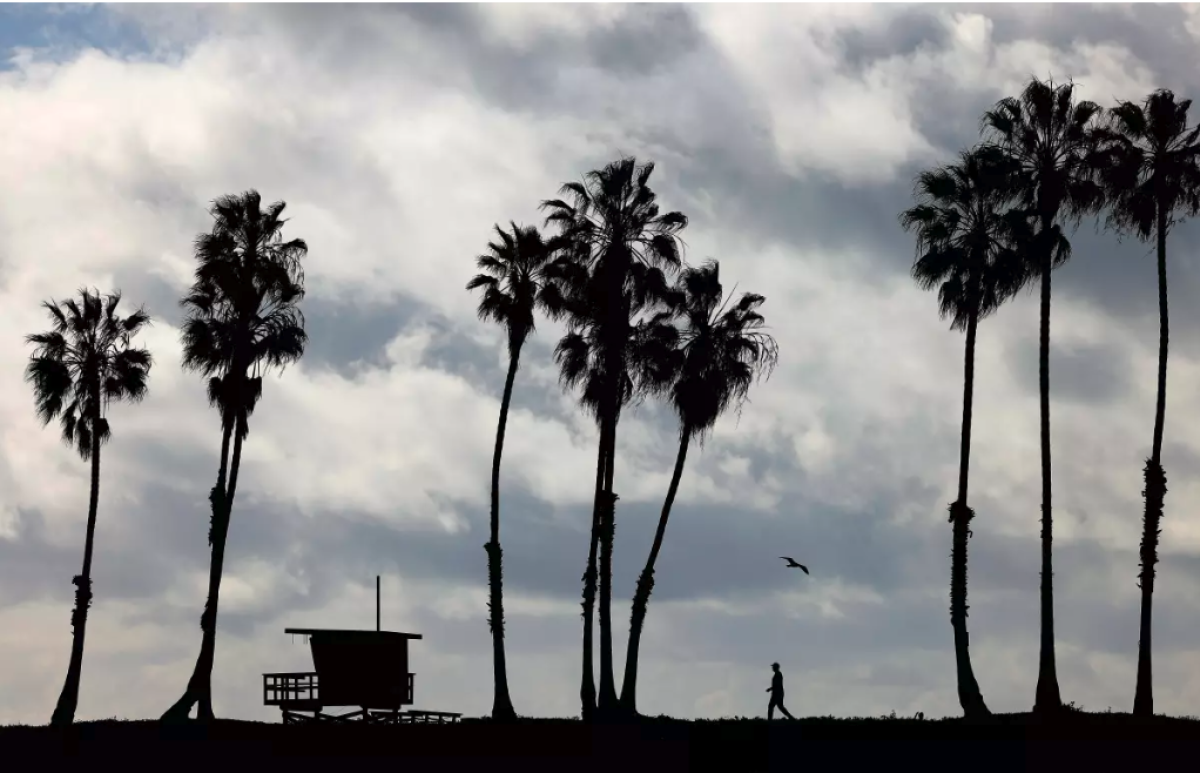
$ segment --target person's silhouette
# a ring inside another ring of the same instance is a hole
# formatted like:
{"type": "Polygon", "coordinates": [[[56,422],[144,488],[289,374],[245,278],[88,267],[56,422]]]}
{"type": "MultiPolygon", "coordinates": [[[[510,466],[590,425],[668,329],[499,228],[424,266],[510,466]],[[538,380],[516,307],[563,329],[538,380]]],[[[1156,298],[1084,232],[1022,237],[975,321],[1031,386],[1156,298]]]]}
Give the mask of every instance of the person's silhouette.
{"type": "Polygon", "coordinates": [[[784,695],[783,676],[778,663],[773,663],[772,668],[774,672],[771,686],[766,691],[772,693],[768,707],[768,720],[773,719],[774,710],[777,706],[782,714],[791,719],[795,719],[786,708],[783,703],[784,695]]]}

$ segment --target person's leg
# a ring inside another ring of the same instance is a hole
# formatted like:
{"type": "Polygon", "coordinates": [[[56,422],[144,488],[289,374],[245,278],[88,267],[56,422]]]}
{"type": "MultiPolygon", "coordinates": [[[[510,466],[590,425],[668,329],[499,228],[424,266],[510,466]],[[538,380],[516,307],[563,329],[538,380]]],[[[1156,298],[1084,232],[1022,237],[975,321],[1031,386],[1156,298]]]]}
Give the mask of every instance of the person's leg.
{"type": "Polygon", "coordinates": [[[789,719],[795,719],[781,702],[779,706],[781,712],[789,719]]]}
{"type": "Polygon", "coordinates": [[[768,720],[772,720],[774,711],[776,704],[776,699],[772,698],[768,706],[768,720]]]}

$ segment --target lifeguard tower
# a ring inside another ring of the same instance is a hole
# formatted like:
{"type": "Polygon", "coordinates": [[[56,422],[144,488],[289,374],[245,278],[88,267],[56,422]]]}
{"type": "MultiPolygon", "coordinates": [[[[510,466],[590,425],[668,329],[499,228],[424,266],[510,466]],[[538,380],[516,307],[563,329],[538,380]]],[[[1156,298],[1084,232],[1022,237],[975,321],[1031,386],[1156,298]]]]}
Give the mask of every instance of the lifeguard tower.
{"type": "Polygon", "coordinates": [[[380,630],[379,579],[377,576],[376,630],[287,628],[284,633],[306,635],[311,647],[314,671],[297,673],[268,673],[263,675],[264,705],[280,707],[284,724],[303,722],[340,722],[359,721],[384,724],[457,722],[462,714],[450,712],[403,710],[404,706],[412,706],[414,697],[414,674],[409,672],[408,642],[423,639],[420,634],[380,630]],[[347,713],[329,714],[327,708],[355,708],[347,713]]]}

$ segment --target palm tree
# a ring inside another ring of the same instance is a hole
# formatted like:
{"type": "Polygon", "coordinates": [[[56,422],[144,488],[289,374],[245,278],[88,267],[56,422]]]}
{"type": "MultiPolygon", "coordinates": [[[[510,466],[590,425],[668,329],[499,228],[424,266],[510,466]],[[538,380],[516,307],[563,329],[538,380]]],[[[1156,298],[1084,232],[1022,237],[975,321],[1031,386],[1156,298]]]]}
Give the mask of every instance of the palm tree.
{"type": "Polygon", "coordinates": [[[511,233],[495,226],[499,241],[488,243],[488,252],[477,258],[477,267],[483,272],[473,277],[467,285],[467,290],[484,289],[477,311],[480,320],[494,322],[504,327],[507,336],[509,365],[504,387],[493,458],[491,483],[490,540],[484,547],[488,557],[489,599],[489,623],[493,644],[494,694],[492,713],[493,720],[514,721],[516,716],[509,693],[504,645],[504,619],[502,601],[502,552],[499,539],[499,496],[500,466],[507,419],[522,346],[535,328],[535,310],[554,286],[545,284],[545,270],[557,247],[553,239],[547,242],[535,226],[520,227],[511,222],[511,233]]]}
{"type": "Polygon", "coordinates": [[[1145,465],[1145,503],[1139,584],[1142,592],[1137,677],[1133,712],[1141,716],[1153,716],[1152,652],[1151,647],[1152,598],[1158,554],[1159,525],[1162,519],[1166,479],[1161,460],[1164,427],[1168,346],[1168,306],[1166,260],[1167,234],[1177,221],[1177,213],[1194,216],[1200,209],[1200,127],[1188,126],[1187,113],[1192,100],[1177,101],[1170,90],[1158,90],[1146,97],[1141,105],[1126,100],[1107,112],[1105,124],[1098,133],[1103,159],[1103,180],[1110,206],[1107,224],[1119,233],[1134,232],[1141,240],[1156,239],[1160,335],[1159,340],[1157,393],[1151,454],[1145,465]]]}
{"type": "Polygon", "coordinates": [[[79,300],[43,303],[51,318],[51,331],[27,336],[27,342],[37,346],[26,368],[25,378],[33,388],[38,416],[45,425],[55,418],[60,418],[62,440],[73,447],[84,461],[91,461],[91,483],[82,572],[73,578],[76,604],[72,613],[73,640],[66,679],[51,719],[52,726],[71,725],[77,706],[88,611],[92,598],[91,573],[99,495],[101,446],[112,437],[106,414],[108,405],[114,401],[139,401],[146,395],[152,359],[148,350],[133,347],[132,340],[150,319],[141,308],[123,319],[116,312],[122,294],[118,291],[102,297],[98,291],[79,290],[79,300]]]}
{"type": "MultiPolygon", "coordinates": [[[[624,408],[668,386],[673,375],[673,353],[677,347],[678,335],[671,309],[673,293],[660,269],[636,263],[632,268],[634,289],[621,294],[621,318],[629,320],[622,354],[623,368],[616,374],[617,406],[612,435],[605,433],[602,419],[610,382],[604,353],[602,324],[606,317],[602,281],[568,255],[558,259],[548,269],[549,280],[546,309],[553,318],[567,317],[569,329],[555,348],[555,361],[560,366],[560,382],[568,389],[580,388],[580,402],[601,428],[596,484],[603,491],[602,514],[593,520],[593,538],[590,545],[588,569],[584,576],[584,674],[583,691],[585,720],[592,717],[595,707],[594,681],[591,670],[591,603],[595,595],[597,547],[611,556],[616,495],[612,492],[615,454],[609,443],[624,408]]],[[[606,715],[617,708],[605,706],[606,715]]]]}
{"type": "Polygon", "coordinates": [[[186,719],[193,705],[199,704],[197,719],[213,719],[211,688],[219,592],[232,505],[235,495],[243,442],[249,433],[248,420],[262,394],[263,376],[273,368],[281,369],[302,357],[307,339],[298,303],[304,296],[302,260],[308,249],[303,239],[282,240],[284,202],[277,202],[263,209],[260,195],[254,190],[218,199],[210,211],[215,220],[211,233],[201,234],[194,245],[198,264],[192,289],[180,303],[188,312],[182,328],[183,366],[208,378],[208,402],[218,410],[223,431],[217,482],[210,493],[211,521],[209,536],[212,554],[206,607],[201,619],[202,642],[197,662],[184,694],[161,718],[166,721],[186,719]],[[228,457],[232,440],[232,460],[228,457]]]}
{"type": "Polygon", "coordinates": [[[948,507],[952,526],[951,621],[954,634],[959,699],[966,718],[990,715],[976,680],[970,658],[967,624],[967,544],[974,512],[967,504],[976,339],[978,322],[994,312],[1022,286],[1028,272],[1019,250],[1029,238],[1026,213],[1008,209],[1010,164],[995,148],[982,147],[960,153],[957,162],[919,175],[914,189],[917,204],[899,216],[904,230],[916,232],[916,254],[911,275],[923,290],[939,290],[939,315],[952,318],[951,329],[966,331],[963,411],[957,500],[948,507]]]}
{"type": "Polygon", "coordinates": [[[1039,713],[1056,712],[1062,705],[1057,676],[1054,637],[1052,559],[1052,505],[1049,394],[1049,331],[1052,270],[1069,259],[1069,246],[1061,226],[1066,220],[1076,223],[1083,214],[1097,211],[1102,203],[1101,189],[1094,178],[1094,121],[1101,109],[1091,101],[1075,101],[1073,83],[1058,84],[1032,79],[1019,96],[1004,98],[984,114],[982,128],[994,144],[1009,156],[1018,169],[1014,191],[1023,210],[1030,212],[1037,230],[1026,255],[1041,284],[1039,364],[1042,486],[1041,625],[1039,671],[1034,710],[1039,713]]]}
{"type": "MultiPolygon", "coordinates": [[[[628,294],[642,301],[648,291],[637,286],[648,274],[633,269],[640,266],[672,274],[681,265],[679,232],[687,225],[687,218],[680,212],[661,213],[648,180],[654,169],[654,163],[638,164],[635,158],[626,157],[585,175],[583,182],[566,183],[559,193],[567,198],[544,201],[541,206],[549,212],[545,223],[560,226],[562,236],[571,244],[571,255],[588,270],[593,297],[595,342],[599,348],[603,374],[626,373],[625,355],[632,328],[629,322],[637,304],[625,302],[628,294]]],[[[617,378],[602,378],[598,383],[600,442],[588,566],[584,576],[584,662],[581,695],[583,717],[590,718],[597,707],[605,712],[616,708],[617,698],[613,670],[611,630],[611,547],[615,524],[615,500],[613,491],[616,427],[622,397],[617,378]],[[598,703],[592,671],[591,625],[596,569],[596,548],[599,543],[601,552],[599,569],[601,674],[598,703]]]]}
{"type": "Polygon", "coordinates": [[[720,416],[731,406],[741,406],[755,377],[770,372],[778,360],[778,347],[773,338],[763,330],[764,320],[757,310],[765,301],[764,296],[746,293],[730,308],[722,304],[723,289],[719,279],[719,263],[712,261],[698,268],[685,269],[679,281],[678,309],[685,323],[673,359],[674,376],[666,390],[679,420],[679,447],[672,477],[662,509],[649,556],[639,579],[632,606],[630,631],[621,696],[621,709],[634,717],[637,713],[636,698],[639,646],[649,599],[654,585],[654,567],[661,548],[668,520],[677,492],[691,439],[695,437],[701,442],[720,416]]]}

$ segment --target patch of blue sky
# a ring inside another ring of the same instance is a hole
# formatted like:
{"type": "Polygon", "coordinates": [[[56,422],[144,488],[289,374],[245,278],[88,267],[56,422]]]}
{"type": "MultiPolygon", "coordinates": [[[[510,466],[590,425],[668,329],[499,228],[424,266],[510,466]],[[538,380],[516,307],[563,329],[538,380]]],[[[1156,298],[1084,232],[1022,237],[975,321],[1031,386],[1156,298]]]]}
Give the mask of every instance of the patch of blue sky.
{"type": "Polygon", "coordinates": [[[153,52],[153,45],[135,19],[117,11],[111,6],[95,3],[58,4],[6,3],[0,6],[0,71],[15,68],[15,59],[22,50],[30,50],[35,60],[64,61],[74,58],[80,51],[91,48],[122,58],[148,56],[153,52]]]}

